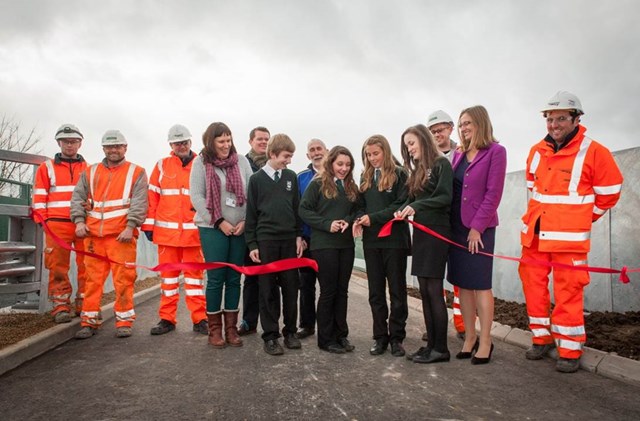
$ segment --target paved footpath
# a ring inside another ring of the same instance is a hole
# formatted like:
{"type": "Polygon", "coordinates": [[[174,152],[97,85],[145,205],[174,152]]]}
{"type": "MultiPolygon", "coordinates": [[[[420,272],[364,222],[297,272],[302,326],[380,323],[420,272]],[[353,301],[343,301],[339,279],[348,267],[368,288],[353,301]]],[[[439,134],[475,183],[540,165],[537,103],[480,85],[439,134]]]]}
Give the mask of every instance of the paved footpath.
{"type": "MultiPolygon", "coordinates": [[[[584,371],[569,375],[554,372],[554,360],[526,361],[523,349],[496,340],[492,362],[484,366],[472,366],[467,359],[432,365],[421,365],[386,354],[376,357],[370,356],[371,319],[364,282],[353,276],[350,290],[349,311],[350,338],[356,346],[355,352],[342,355],[328,354],[317,349],[314,337],[303,340],[303,350],[285,350],[285,356],[275,357],[263,353],[261,338],[257,334],[246,338],[244,347],[215,350],[207,345],[206,337],[192,332],[188,315],[182,302],[177,331],[161,336],[150,336],[148,331],[157,321],[158,296],[136,307],[138,315],[132,338],[115,339],[113,320],[107,323],[97,336],[84,341],[72,340],[0,377],[0,419],[5,420],[163,420],[167,419],[254,420],[322,419],[327,420],[541,420],[564,419],[597,420],[640,420],[640,388],[584,371]]],[[[420,338],[423,329],[420,312],[410,309],[405,346],[410,352],[422,345],[420,338]]],[[[461,343],[450,331],[449,346],[453,355],[459,350],[461,343]]]]}

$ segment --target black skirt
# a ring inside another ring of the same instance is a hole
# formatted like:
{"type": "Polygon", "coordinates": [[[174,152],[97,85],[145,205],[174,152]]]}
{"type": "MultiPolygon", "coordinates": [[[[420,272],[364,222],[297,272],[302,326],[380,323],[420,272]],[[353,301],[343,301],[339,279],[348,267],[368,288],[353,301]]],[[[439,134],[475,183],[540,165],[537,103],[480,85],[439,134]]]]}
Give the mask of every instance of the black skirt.
{"type": "MultiPolygon", "coordinates": [[[[418,277],[433,278],[444,279],[445,271],[449,249],[449,244],[429,234],[423,232],[414,227],[413,232],[412,261],[411,274],[418,277]]],[[[431,225],[427,225],[428,228],[447,238],[451,238],[451,230],[449,226],[431,225]]]]}

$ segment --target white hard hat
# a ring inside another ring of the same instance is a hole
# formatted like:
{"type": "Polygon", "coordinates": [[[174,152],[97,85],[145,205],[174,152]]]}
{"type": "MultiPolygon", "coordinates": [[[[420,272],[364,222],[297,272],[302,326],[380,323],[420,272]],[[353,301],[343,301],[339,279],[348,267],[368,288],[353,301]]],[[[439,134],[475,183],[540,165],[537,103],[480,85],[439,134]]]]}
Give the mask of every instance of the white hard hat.
{"type": "Polygon", "coordinates": [[[576,110],[580,114],[584,114],[580,100],[573,94],[569,92],[565,91],[559,91],[549,99],[545,107],[540,111],[543,112],[555,110],[576,110]]]}
{"type": "Polygon", "coordinates": [[[453,119],[445,112],[441,110],[437,110],[429,115],[427,122],[427,127],[429,128],[437,124],[444,123],[453,124],[453,119]]]}
{"type": "Polygon", "coordinates": [[[171,143],[180,142],[188,140],[191,140],[192,137],[190,132],[184,125],[176,124],[170,128],[168,134],[168,142],[171,143]]]}
{"type": "Polygon", "coordinates": [[[107,130],[103,136],[101,144],[102,146],[115,145],[127,145],[127,142],[123,134],[118,130],[107,130]]]}
{"type": "Polygon", "coordinates": [[[71,124],[64,124],[56,131],[55,140],[66,139],[83,139],[83,135],[75,125],[71,124]]]}

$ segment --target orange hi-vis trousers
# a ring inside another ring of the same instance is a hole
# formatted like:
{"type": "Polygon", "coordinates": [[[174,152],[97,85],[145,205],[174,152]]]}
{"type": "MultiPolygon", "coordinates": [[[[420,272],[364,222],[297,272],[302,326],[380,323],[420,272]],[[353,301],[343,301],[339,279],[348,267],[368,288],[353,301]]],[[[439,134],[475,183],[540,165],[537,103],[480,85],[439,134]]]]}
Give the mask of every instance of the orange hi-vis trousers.
{"type": "MultiPolygon", "coordinates": [[[[134,303],[133,298],[135,281],[137,276],[136,269],[119,264],[112,264],[96,258],[85,256],[85,262],[87,273],[87,277],[85,289],[85,298],[81,315],[81,325],[96,328],[100,326],[102,322],[100,314],[101,302],[105,280],[111,270],[116,297],[114,307],[116,322],[116,327],[131,327],[135,318],[134,303]]],[[[109,236],[105,237],[87,237],[84,244],[86,251],[107,257],[116,262],[129,263],[136,263],[136,239],[132,238],[131,242],[123,243],[116,240],[117,236],[109,236]]]]}
{"type": "MultiPolygon", "coordinates": [[[[186,304],[191,314],[191,319],[194,324],[206,319],[206,303],[203,284],[203,270],[184,270],[184,287],[186,304]]],[[[161,287],[161,295],[159,313],[160,318],[169,321],[174,324],[177,324],[176,316],[179,299],[179,282],[180,270],[161,271],[162,282],[161,287]]],[[[189,247],[176,247],[159,245],[158,249],[159,263],[195,262],[200,263],[204,262],[201,246],[189,247]]]]}
{"type": "Polygon", "coordinates": [[[458,333],[465,333],[465,328],[463,319],[460,307],[459,294],[459,287],[454,285],[453,288],[454,295],[452,307],[453,311],[453,320],[455,328],[458,333]]]}
{"type": "MultiPolygon", "coordinates": [[[[44,255],[45,265],[49,271],[48,296],[53,308],[50,314],[54,315],[60,312],[71,312],[71,305],[70,301],[72,293],[72,286],[69,278],[70,262],[71,252],[58,245],[49,235],[46,235],[46,247],[44,255]]],[[[75,250],[84,251],[83,239],[76,237],[75,232],[75,224],[71,222],[57,221],[48,221],[47,225],[55,235],[67,243],[74,246],[75,250]]],[[[76,253],[77,280],[76,303],[79,303],[84,297],[84,291],[86,275],[84,260],[84,255],[76,253]]]]}
{"type": "MultiPolygon", "coordinates": [[[[522,281],[530,327],[533,334],[533,343],[538,345],[549,344],[555,340],[559,356],[565,358],[578,359],[582,354],[582,348],[586,338],[583,310],[583,289],[589,282],[589,272],[553,268],[553,287],[555,306],[551,315],[550,313],[549,275],[551,271],[550,267],[520,263],[519,272],[522,281]]],[[[538,251],[538,236],[535,236],[530,247],[523,247],[522,254],[523,258],[578,266],[587,264],[587,253],[557,252],[544,252],[538,251]]]]}

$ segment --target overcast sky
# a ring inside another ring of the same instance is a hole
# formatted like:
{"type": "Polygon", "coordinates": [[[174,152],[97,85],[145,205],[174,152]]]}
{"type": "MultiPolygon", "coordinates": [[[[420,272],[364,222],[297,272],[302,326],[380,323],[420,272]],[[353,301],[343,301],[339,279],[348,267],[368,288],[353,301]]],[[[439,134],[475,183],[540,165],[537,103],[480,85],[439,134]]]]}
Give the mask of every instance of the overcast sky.
{"type": "Polygon", "coordinates": [[[103,157],[99,139],[107,129],[120,129],[129,141],[127,159],[151,169],[156,161],[170,151],[165,138],[170,125],[184,123],[194,134],[194,151],[201,148],[201,134],[212,121],[228,123],[239,152],[248,152],[248,132],[257,125],[267,126],[272,133],[287,132],[299,147],[291,168],[297,171],[306,166],[305,147],[310,137],[322,138],[329,146],[346,145],[358,159],[362,143],[372,134],[385,134],[398,155],[401,134],[408,126],[425,122],[429,113],[441,107],[457,121],[460,110],[471,105],[484,104],[492,119],[495,135],[508,150],[510,171],[523,169],[529,147],[547,133],[540,109],[557,90],[570,90],[582,100],[589,135],[614,150],[639,146],[637,124],[640,94],[639,2],[635,0],[597,1],[593,0],[445,1],[277,1],[16,1],[0,0],[0,113],[19,121],[25,132],[34,127],[42,140],[43,153],[51,156],[58,150],[53,138],[58,126],[66,122],[76,124],[86,137],[80,152],[92,163],[103,157]]]}

